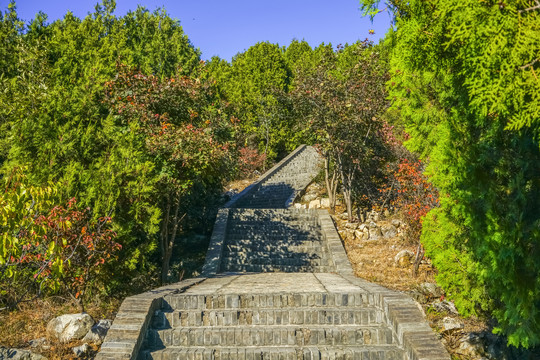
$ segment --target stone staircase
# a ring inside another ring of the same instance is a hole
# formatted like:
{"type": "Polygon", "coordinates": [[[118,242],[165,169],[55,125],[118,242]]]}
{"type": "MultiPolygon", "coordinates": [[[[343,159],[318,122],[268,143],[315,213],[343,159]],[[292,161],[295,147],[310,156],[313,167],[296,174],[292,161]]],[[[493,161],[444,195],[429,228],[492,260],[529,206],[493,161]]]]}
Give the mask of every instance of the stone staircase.
{"type": "Polygon", "coordinates": [[[221,272],[270,272],[274,271],[287,272],[327,272],[335,270],[332,265],[328,249],[322,235],[317,212],[312,210],[282,209],[233,209],[229,213],[228,224],[221,262],[221,272]]]}
{"type": "Polygon", "coordinates": [[[223,278],[212,279],[183,293],[166,296],[162,308],[154,313],[152,328],[148,331],[146,341],[152,347],[142,352],[142,359],[340,359],[400,360],[405,358],[394,331],[382,321],[384,313],[370,302],[369,294],[364,290],[350,286],[347,293],[328,292],[323,283],[341,280],[338,275],[318,278],[312,274],[303,274],[299,277],[295,274],[262,273],[250,275],[234,276],[231,282],[223,283],[223,278]],[[268,284],[262,289],[258,289],[261,284],[268,284]],[[296,281],[302,281],[302,286],[297,285],[296,281]]]}
{"type": "Polygon", "coordinates": [[[308,147],[302,146],[265,174],[255,183],[226,205],[226,207],[247,208],[284,208],[288,207],[297,194],[305,189],[318,173],[321,160],[320,156],[313,147],[308,147]]]}
{"type": "Polygon", "coordinates": [[[449,356],[426,322],[416,303],[406,296],[355,277],[331,218],[325,210],[292,209],[288,208],[319,171],[320,158],[312,147],[301,146],[219,210],[201,278],[188,280],[128,298],[123,303],[97,358],[102,359],[137,358],[143,360],[201,359],[260,360],[342,359],[353,360],[450,360],[449,356]]]}

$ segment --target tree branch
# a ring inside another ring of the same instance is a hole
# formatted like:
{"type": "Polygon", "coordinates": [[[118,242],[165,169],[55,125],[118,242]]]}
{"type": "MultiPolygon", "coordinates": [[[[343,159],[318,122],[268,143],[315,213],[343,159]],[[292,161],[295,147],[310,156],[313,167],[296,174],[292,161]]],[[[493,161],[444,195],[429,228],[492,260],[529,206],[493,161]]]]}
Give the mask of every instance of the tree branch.
{"type": "Polygon", "coordinates": [[[539,9],[540,9],[540,3],[537,2],[539,1],[536,1],[537,5],[532,7],[527,8],[522,10],[519,10],[518,13],[520,13],[532,11],[539,9]]]}
{"type": "MultiPolygon", "coordinates": [[[[535,63],[539,61],[538,57],[537,59],[536,59],[529,63],[525,65],[520,67],[521,70],[524,70],[529,67],[532,67],[535,63]]],[[[537,7],[540,8],[540,5],[537,7]]]]}

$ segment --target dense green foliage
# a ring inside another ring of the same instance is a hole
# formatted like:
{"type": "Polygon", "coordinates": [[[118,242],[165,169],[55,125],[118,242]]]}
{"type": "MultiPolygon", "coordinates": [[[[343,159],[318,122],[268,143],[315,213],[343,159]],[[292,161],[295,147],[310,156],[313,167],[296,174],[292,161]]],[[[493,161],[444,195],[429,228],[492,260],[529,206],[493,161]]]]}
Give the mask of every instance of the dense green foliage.
{"type": "MultiPolygon", "coordinates": [[[[15,208],[27,209],[28,213],[21,212],[18,216],[31,222],[75,197],[77,202],[70,205],[76,212],[88,208],[89,222],[94,223],[104,216],[111,219],[110,227],[121,247],[116,260],[106,262],[100,276],[100,291],[110,294],[115,290],[137,291],[154,284],[156,265],[162,263],[162,280],[167,280],[170,255],[177,235],[209,211],[208,202],[220,189],[221,182],[230,172],[227,144],[233,134],[228,117],[222,120],[220,105],[202,76],[198,49],[194,49],[177,21],[172,19],[163,11],[149,12],[141,7],[120,18],[113,15],[115,1],[104,1],[94,13],[81,20],[69,13],[62,19],[49,24],[41,13],[27,26],[18,21],[13,2],[0,19],[1,56],[0,83],[0,165],[6,188],[13,168],[23,168],[25,181],[13,184],[43,192],[54,183],[54,190],[41,210],[30,206],[34,197],[32,190],[21,196],[3,198],[15,208]]],[[[9,219],[0,223],[4,240],[0,248],[0,272],[14,279],[14,272],[5,273],[12,256],[29,245],[18,228],[9,219]]],[[[47,277],[54,283],[66,273],[65,269],[47,277]]],[[[24,188],[13,189],[16,194],[25,192],[24,188]]],[[[51,287],[51,291],[60,291],[59,287],[51,287]]]]}
{"type": "MultiPolygon", "coordinates": [[[[407,146],[430,160],[427,172],[440,193],[440,206],[429,213],[424,222],[422,240],[439,273],[437,279],[463,313],[468,314],[489,311],[499,321],[496,330],[507,335],[510,344],[525,347],[540,344],[540,179],[539,118],[540,90],[538,76],[540,65],[540,9],[537,2],[524,0],[505,1],[453,0],[413,1],[389,1],[389,7],[394,14],[395,28],[387,37],[387,44],[392,47],[390,93],[394,108],[405,120],[410,139],[407,146]]],[[[378,1],[362,1],[365,11],[375,15],[378,1]]]]}

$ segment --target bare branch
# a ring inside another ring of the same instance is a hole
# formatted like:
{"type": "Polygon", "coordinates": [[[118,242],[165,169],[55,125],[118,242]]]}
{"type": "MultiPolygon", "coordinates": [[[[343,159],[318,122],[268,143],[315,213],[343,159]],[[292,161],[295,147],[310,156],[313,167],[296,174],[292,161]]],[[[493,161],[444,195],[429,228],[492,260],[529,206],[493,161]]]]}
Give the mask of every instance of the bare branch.
{"type": "MultiPolygon", "coordinates": [[[[525,65],[520,67],[521,70],[525,70],[526,68],[531,67],[537,62],[540,60],[538,58],[529,63],[525,65]]],[[[540,8],[540,4],[538,7],[540,8]]]]}
{"type": "Polygon", "coordinates": [[[532,7],[517,11],[519,12],[517,13],[520,13],[532,11],[539,9],[540,9],[540,4],[537,2],[536,1],[537,5],[532,7]]]}

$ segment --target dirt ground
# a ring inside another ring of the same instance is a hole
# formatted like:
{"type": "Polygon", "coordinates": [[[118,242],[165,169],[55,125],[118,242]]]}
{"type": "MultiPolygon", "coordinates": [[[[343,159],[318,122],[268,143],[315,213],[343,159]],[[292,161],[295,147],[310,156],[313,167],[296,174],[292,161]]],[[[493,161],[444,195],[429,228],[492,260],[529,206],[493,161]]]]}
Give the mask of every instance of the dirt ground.
{"type": "MultiPolygon", "coordinates": [[[[73,359],[77,358],[74,354],[71,349],[82,344],[81,342],[74,342],[65,344],[53,343],[46,341],[39,345],[32,346],[31,340],[46,338],[46,327],[48,322],[55,317],[65,314],[72,313],[77,313],[81,311],[76,304],[65,299],[51,298],[47,299],[37,299],[31,302],[20,304],[20,309],[13,311],[0,311],[0,345],[9,348],[25,349],[37,353],[41,354],[50,360],[65,359],[73,359]]],[[[120,300],[110,300],[106,303],[104,302],[97,304],[89,304],[85,310],[96,322],[100,319],[114,319],[114,316],[120,304],[120,300]]],[[[89,354],[88,358],[92,358],[98,350],[98,346],[94,346],[89,354]]]]}

